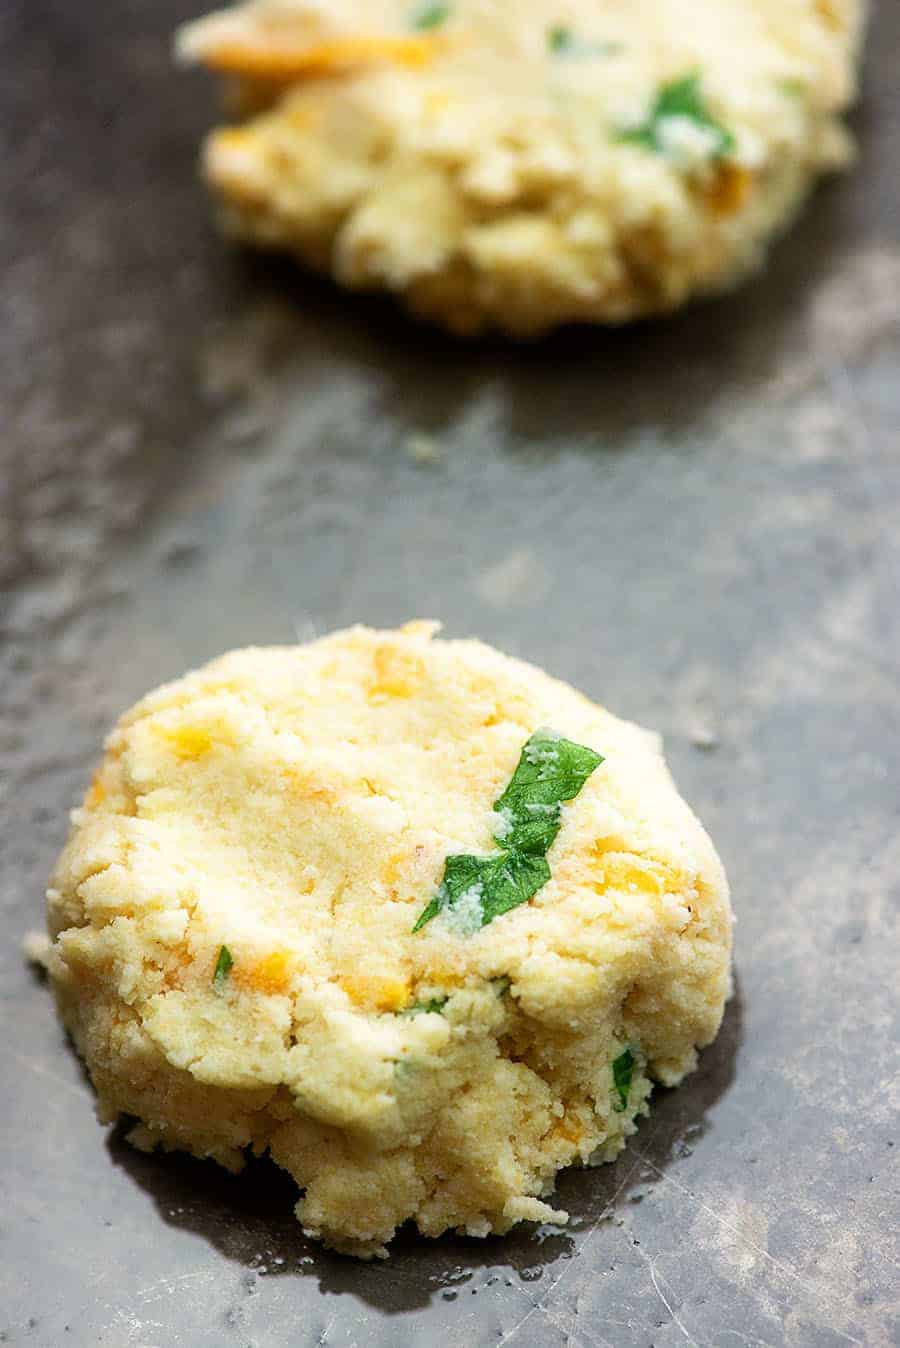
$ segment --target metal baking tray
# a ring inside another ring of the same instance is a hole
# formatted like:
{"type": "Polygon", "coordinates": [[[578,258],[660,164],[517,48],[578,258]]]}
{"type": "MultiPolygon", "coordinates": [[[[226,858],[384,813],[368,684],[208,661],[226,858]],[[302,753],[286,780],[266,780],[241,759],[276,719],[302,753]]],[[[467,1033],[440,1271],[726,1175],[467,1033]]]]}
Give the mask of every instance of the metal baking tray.
{"type": "Polygon", "coordinates": [[[387,302],[351,299],[289,267],[236,253],[216,237],[195,171],[196,143],[215,112],[210,87],[170,68],[169,33],[201,5],[162,0],[113,4],[12,0],[1,11],[4,236],[2,765],[4,794],[0,1198],[0,1342],[163,1348],[467,1344],[509,1348],[884,1344],[897,1339],[890,1230],[896,1229],[895,1119],[888,1104],[896,989],[898,670],[900,246],[900,6],[884,0],[873,16],[855,171],[823,187],[754,285],[665,321],[617,331],[570,331],[534,345],[460,344],[405,320],[387,302]],[[651,1117],[615,1166],[564,1174],[558,1188],[571,1228],[485,1240],[400,1238],[390,1262],[362,1265],[310,1245],[291,1216],[292,1182],[260,1161],[238,1179],[186,1157],[138,1154],[94,1121],[91,1090],[55,1019],[48,992],[20,956],[21,937],[42,923],[43,887],[108,725],[142,691],[233,645],[291,641],[358,620],[390,625],[412,616],[441,618],[450,634],[477,634],[572,681],[619,713],[662,730],[677,779],[716,839],[731,875],[737,916],[737,986],[720,1038],[679,1092],[659,1091],[651,1117]]]}

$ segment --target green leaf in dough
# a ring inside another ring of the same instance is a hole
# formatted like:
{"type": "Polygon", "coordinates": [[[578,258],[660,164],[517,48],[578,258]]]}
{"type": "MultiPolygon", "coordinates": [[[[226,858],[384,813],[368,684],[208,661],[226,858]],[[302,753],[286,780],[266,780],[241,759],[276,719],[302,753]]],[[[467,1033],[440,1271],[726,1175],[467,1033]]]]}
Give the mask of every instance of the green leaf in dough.
{"type": "Polygon", "coordinates": [[[409,20],[409,26],[418,31],[428,31],[441,27],[450,16],[452,5],[444,3],[426,3],[417,7],[413,12],[409,20]]]}
{"type": "Polygon", "coordinates": [[[735,148],[735,139],[731,132],[713,117],[704,98],[700,75],[695,72],[660,87],[646,120],[637,126],[620,131],[617,138],[622,141],[637,144],[660,154],[666,153],[665,123],[677,120],[691,122],[697,129],[709,133],[709,158],[715,160],[732,153],[735,148]]]}
{"type": "Polygon", "coordinates": [[[564,25],[553,25],[547,31],[547,48],[555,56],[580,59],[611,55],[621,49],[621,44],[614,42],[593,42],[584,40],[575,34],[572,29],[564,25]]]}
{"type": "Polygon", "coordinates": [[[423,912],[413,928],[415,933],[439,913],[446,913],[449,925],[460,935],[471,934],[500,915],[526,902],[550,877],[550,869],[544,857],[504,851],[494,855],[480,856],[465,854],[452,854],[446,858],[443,881],[437,893],[423,912]]]}
{"type": "Polygon", "coordinates": [[[423,1014],[441,1014],[448,1000],[448,997],[436,997],[424,1002],[417,1002],[401,1010],[398,1014],[408,1017],[413,1017],[423,1014]]]}
{"type": "Polygon", "coordinates": [[[541,729],[535,732],[526,743],[511,781],[493,807],[501,819],[494,838],[505,848],[538,855],[545,854],[557,836],[561,823],[561,803],[575,797],[593,771],[604,760],[600,754],[557,735],[553,731],[541,729]]]}
{"type": "Polygon", "coordinates": [[[228,947],[223,944],[219,950],[215,966],[213,977],[213,982],[216,987],[221,986],[228,977],[234,962],[228,947]]]}
{"type": "Polygon", "coordinates": [[[527,740],[510,783],[493,807],[498,817],[494,835],[503,850],[492,855],[452,854],[446,858],[442,883],[412,929],[416,933],[441,912],[448,923],[460,935],[471,934],[504,913],[527,902],[549,880],[551,873],[545,855],[557,836],[561,823],[561,803],[576,797],[589,776],[603,760],[601,754],[566,739],[549,730],[538,730],[527,740]]]}
{"type": "Polygon", "coordinates": [[[613,1084],[619,1100],[619,1104],[615,1106],[619,1112],[623,1111],[627,1106],[636,1059],[631,1049],[627,1047],[612,1063],[613,1084]]]}

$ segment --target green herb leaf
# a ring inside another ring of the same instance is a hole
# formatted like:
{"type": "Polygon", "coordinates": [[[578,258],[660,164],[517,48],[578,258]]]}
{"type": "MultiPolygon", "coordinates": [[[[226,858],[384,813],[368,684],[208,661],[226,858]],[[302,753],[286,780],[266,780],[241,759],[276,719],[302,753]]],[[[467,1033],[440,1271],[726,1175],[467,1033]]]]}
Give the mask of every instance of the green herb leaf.
{"type": "Polygon", "coordinates": [[[807,82],[799,78],[787,77],[777,81],[777,86],[780,91],[787,96],[793,98],[804,98],[808,91],[808,87],[807,82]]]}
{"type": "Polygon", "coordinates": [[[234,960],[227,946],[222,945],[219,950],[213,976],[213,983],[218,988],[229,976],[234,960]]]}
{"type": "Polygon", "coordinates": [[[714,160],[727,155],[735,149],[735,137],[712,116],[703,96],[700,76],[696,72],[660,87],[647,119],[640,125],[620,132],[618,138],[622,141],[634,143],[661,154],[667,151],[666,124],[676,120],[686,120],[702,131],[709,133],[709,157],[714,160]]]}
{"type": "Polygon", "coordinates": [[[550,869],[544,857],[504,851],[490,856],[455,854],[446,857],[443,881],[438,892],[423,912],[413,929],[415,933],[440,912],[447,912],[452,927],[461,935],[470,934],[502,914],[526,902],[550,879],[550,869]]]}
{"type": "Polygon", "coordinates": [[[535,732],[526,743],[511,781],[493,807],[501,819],[494,838],[505,848],[540,855],[546,853],[558,834],[561,823],[561,802],[574,798],[603,758],[592,750],[542,729],[535,732]]]}
{"type": "Polygon", "coordinates": [[[449,999],[447,996],[430,999],[424,1002],[417,1002],[402,1010],[398,1014],[408,1017],[413,1017],[423,1014],[440,1014],[449,999]]]}
{"type": "Polygon", "coordinates": [[[612,1063],[613,1084],[620,1103],[614,1107],[621,1113],[627,1106],[634,1068],[636,1060],[631,1048],[626,1048],[612,1063]]]}
{"type": "Polygon", "coordinates": [[[425,3],[415,9],[409,19],[409,26],[418,31],[424,31],[433,30],[442,26],[450,16],[452,5],[444,3],[425,3]]]}
{"type": "Polygon", "coordinates": [[[526,742],[511,782],[493,807],[498,816],[494,837],[504,850],[492,855],[453,854],[447,857],[441,886],[412,928],[416,933],[441,912],[460,934],[470,934],[502,914],[528,901],[551,877],[545,854],[558,834],[561,822],[561,802],[574,798],[603,757],[548,730],[538,730],[526,742]]]}
{"type": "Polygon", "coordinates": [[[614,42],[591,42],[580,38],[569,28],[563,25],[554,25],[547,30],[547,48],[553,55],[571,58],[585,58],[610,55],[621,49],[621,44],[614,42]]]}
{"type": "Polygon", "coordinates": [[[557,25],[550,28],[547,33],[547,44],[551,52],[558,54],[566,52],[572,47],[574,40],[571,29],[561,25],[557,25]]]}

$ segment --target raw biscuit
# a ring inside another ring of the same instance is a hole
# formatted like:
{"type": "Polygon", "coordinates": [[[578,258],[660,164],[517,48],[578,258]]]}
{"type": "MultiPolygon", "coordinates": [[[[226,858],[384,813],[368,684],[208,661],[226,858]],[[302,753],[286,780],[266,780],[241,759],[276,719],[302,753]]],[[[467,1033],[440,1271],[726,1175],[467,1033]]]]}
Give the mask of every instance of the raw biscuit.
{"type": "Polygon", "coordinates": [[[177,42],[182,59],[205,64],[230,78],[244,121],[216,130],[206,142],[202,165],[228,231],[267,248],[286,249],[351,288],[395,291],[412,310],[465,334],[489,326],[529,335],[568,321],[618,322],[675,308],[691,296],[730,287],[759,265],[772,235],[784,228],[820,173],[846,164],[851,146],[841,118],[853,99],[863,0],[471,0],[418,4],[403,0],[252,0],[184,27],[177,42]]]}
{"type": "Polygon", "coordinates": [[[731,919],[726,881],[713,846],[667,774],[656,737],[611,715],[565,684],[477,642],[435,640],[433,623],[411,623],[395,632],[353,628],[300,647],[235,651],[149,695],[120,720],[81,808],[48,890],[49,967],[61,1011],[97,1087],[101,1119],[135,1116],[134,1143],[182,1149],[238,1170],[248,1148],[273,1156],[303,1190],[296,1212],[306,1230],[343,1251],[381,1256],[397,1227],[410,1218],[429,1237],[455,1227],[474,1235],[506,1231],[519,1220],[566,1220],[546,1202],[561,1166],[614,1158],[646,1110],[652,1082],[679,1083],[718,1030],[729,985],[731,919]],[[494,809],[530,736],[549,725],[533,762],[553,761],[557,734],[591,760],[543,843],[551,877],[532,897],[483,926],[423,917],[452,854],[491,854],[502,831],[494,809]]]}

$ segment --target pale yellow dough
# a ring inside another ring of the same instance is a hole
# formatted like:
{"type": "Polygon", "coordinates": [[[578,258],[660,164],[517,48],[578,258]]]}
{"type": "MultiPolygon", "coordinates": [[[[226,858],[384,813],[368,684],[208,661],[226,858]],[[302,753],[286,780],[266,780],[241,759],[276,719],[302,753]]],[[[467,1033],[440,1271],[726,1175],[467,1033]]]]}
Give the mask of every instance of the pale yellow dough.
{"type": "Polygon", "coordinates": [[[433,623],[411,623],[395,632],[353,628],[301,647],[237,650],[151,694],[121,719],[73,826],[48,892],[50,969],[61,1011],[97,1087],[101,1119],[137,1116],[136,1144],[180,1148],[238,1170],[248,1147],[271,1154],[304,1191],[296,1212],[307,1231],[352,1254],[380,1255],[399,1224],[410,1218],[430,1237],[455,1227],[476,1235],[506,1231],[519,1220],[566,1220],[544,1201],[561,1166],[615,1157],[646,1108],[651,1079],[677,1084],[718,1030],[729,986],[730,912],[726,881],[715,850],[668,776],[656,737],[616,718],[569,687],[478,642],[437,640],[433,623]],[[547,855],[553,877],[529,902],[467,936],[437,919],[414,935],[412,925],[436,890],[448,852],[491,852],[492,804],[504,788],[532,731],[545,725],[606,757],[564,812],[562,829],[547,855]],[[618,1110],[610,1064],[628,1046],[638,1062],[625,1110],[618,1110]],[[212,975],[223,944],[234,958],[231,972],[217,986],[212,975]],[[441,1011],[409,1014],[414,1005],[448,997],[441,1011]]]}
{"type": "Polygon", "coordinates": [[[218,69],[231,79],[241,124],[216,130],[207,141],[202,163],[227,230],[263,246],[289,250],[314,267],[330,271],[347,287],[394,291],[416,312],[464,333],[490,326],[530,335],[569,320],[615,322],[675,308],[692,295],[729,287],[760,264],[770,237],[787,223],[819,175],[848,161],[849,141],[841,117],[853,100],[864,0],[480,0],[431,5],[405,0],[252,0],[183,28],[177,41],[180,57],[218,69]],[[708,112],[732,139],[726,154],[695,124],[670,118],[655,150],[622,137],[645,122],[662,87],[696,74],[708,112]]]}

